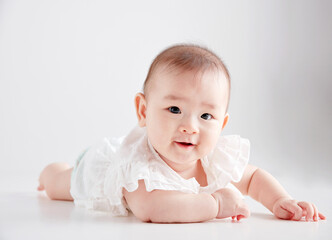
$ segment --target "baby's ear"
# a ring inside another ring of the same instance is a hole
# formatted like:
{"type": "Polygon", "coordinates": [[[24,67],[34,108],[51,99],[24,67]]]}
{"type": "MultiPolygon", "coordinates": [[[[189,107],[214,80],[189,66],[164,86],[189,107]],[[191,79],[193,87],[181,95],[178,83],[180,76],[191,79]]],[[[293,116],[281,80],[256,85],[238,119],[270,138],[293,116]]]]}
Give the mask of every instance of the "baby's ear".
{"type": "Polygon", "coordinates": [[[224,118],[224,121],[222,127],[222,131],[224,129],[227,124],[229,120],[229,115],[227,112],[224,118]]]}
{"type": "Polygon", "coordinates": [[[146,126],[146,102],[145,95],[141,93],[137,93],[135,97],[135,104],[136,112],[138,120],[138,123],[140,127],[142,127],[146,126]]]}

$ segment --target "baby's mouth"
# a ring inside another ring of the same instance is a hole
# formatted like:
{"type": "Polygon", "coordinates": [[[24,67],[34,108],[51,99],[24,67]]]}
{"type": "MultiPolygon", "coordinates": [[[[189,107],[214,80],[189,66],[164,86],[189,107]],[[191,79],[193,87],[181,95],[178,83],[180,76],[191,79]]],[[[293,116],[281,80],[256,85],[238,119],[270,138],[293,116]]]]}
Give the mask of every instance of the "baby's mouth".
{"type": "Polygon", "coordinates": [[[185,147],[186,148],[195,146],[195,144],[188,142],[179,142],[175,141],[176,144],[182,147],[185,147]]]}

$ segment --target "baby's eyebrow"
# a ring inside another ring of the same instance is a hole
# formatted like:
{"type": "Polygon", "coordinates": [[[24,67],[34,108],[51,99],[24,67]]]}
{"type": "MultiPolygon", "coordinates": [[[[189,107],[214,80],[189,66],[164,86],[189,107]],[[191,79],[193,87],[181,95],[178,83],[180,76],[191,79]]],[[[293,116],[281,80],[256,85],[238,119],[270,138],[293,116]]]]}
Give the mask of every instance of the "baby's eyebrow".
{"type": "Polygon", "coordinates": [[[216,105],[205,102],[200,103],[204,106],[205,106],[211,109],[217,109],[218,107],[216,105]]]}
{"type": "MultiPolygon", "coordinates": [[[[168,100],[186,100],[186,98],[179,96],[170,94],[163,97],[165,98],[163,99],[168,100]]],[[[204,106],[205,106],[211,109],[214,109],[219,108],[215,105],[207,102],[202,102],[201,105],[204,106]]]]}
{"type": "Polygon", "coordinates": [[[168,95],[164,96],[164,99],[169,100],[185,100],[185,98],[183,97],[170,94],[171,95],[168,95]]]}

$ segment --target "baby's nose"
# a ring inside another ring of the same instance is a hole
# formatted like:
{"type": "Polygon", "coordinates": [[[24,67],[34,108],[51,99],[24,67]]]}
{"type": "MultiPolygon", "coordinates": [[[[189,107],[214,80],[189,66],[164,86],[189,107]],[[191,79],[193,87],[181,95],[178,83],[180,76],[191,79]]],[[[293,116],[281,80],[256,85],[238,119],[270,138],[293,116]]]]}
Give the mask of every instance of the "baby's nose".
{"type": "Polygon", "coordinates": [[[179,128],[180,132],[190,134],[197,134],[199,132],[198,125],[199,124],[195,123],[195,120],[191,118],[186,118],[188,119],[184,119],[181,123],[180,127],[179,128]]]}

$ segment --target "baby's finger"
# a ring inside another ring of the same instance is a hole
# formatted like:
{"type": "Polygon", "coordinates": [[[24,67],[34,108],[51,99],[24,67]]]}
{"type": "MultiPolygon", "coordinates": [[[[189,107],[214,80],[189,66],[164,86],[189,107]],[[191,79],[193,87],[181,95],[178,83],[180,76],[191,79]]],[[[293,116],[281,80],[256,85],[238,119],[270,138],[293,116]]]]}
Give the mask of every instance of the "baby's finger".
{"type": "Polygon", "coordinates": [[[326,218],[322,213],[318,213],[320,219],[325,220],[326,220],[326,218]]]}
{"type": "Polygon", "coordinates": [[[307,202],[299,202],[296,204],[302,208],[303,212],[306,212],[305,217],[306,217],[306,221],[309,221],[310,219],[314,219],[317,213],[316,211],[315,213],[315,210],[313,206],[314,205],[307,202]]]}
{"type": "Polygon", "coordinates": [[[239,221],[243,218],[244,218],[246,217],[242,215],[238,215],[237,217],[237,221],[239,221]]]}
{"type": "Polygon", "coordinates": [[[307,215],[307,211],[305,210],[303,210],[302,213],[302,217],[305,217],[307,215]]]}
{"type": "Polygon", "coordinates": [[[313,219],[314,221],[318,221],[318,211],[317,207],[313,204],[312,204],[314,211],[313,219]]]}
{"type": "Polygon", "coordinates": [[[319,219],[318,218],[322,219],[320,220],[325,220],[326,218],[323,214],[318,211],[317,207],[313,204],[312,204],[315,210],[315,214],[313,218],[315,220],[313,221],[318,221],[319,219]]]}

